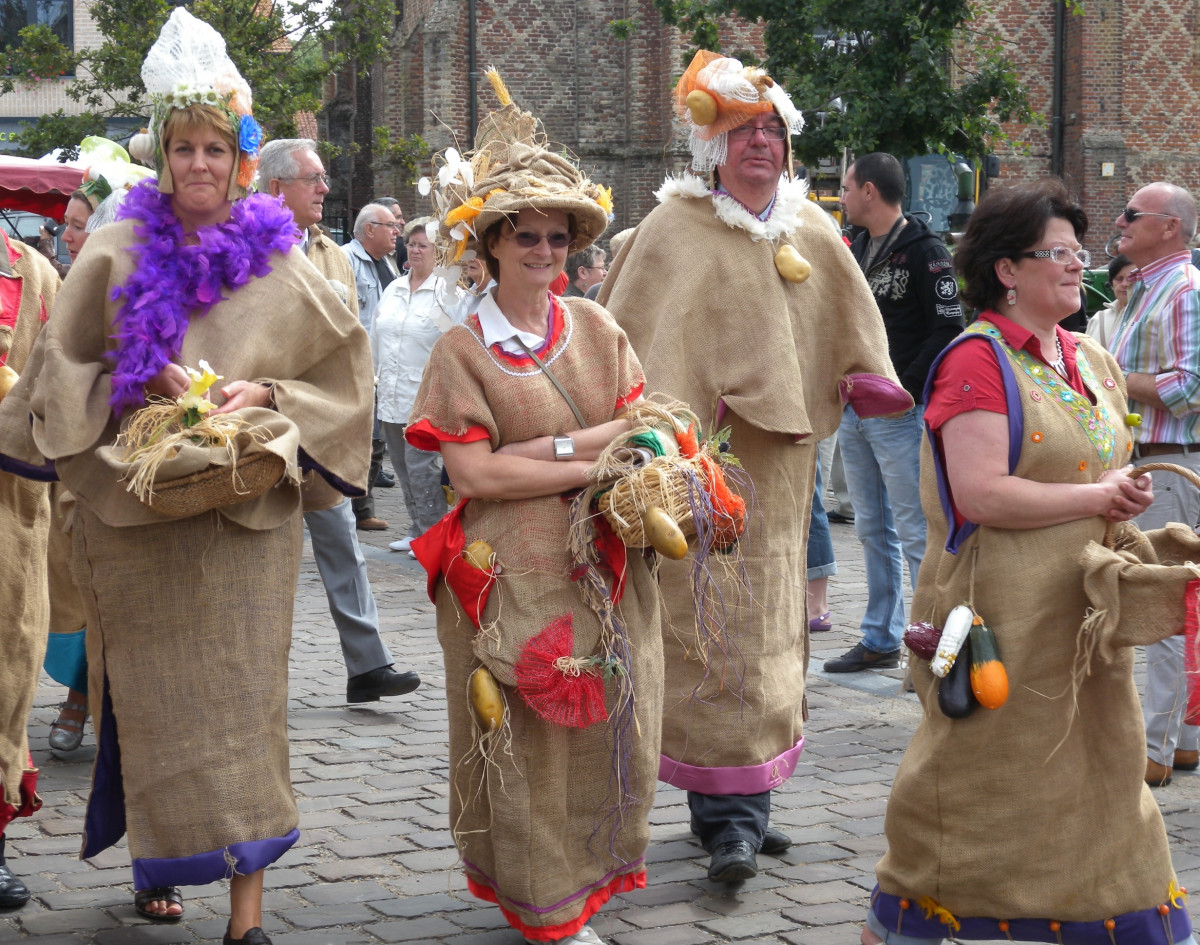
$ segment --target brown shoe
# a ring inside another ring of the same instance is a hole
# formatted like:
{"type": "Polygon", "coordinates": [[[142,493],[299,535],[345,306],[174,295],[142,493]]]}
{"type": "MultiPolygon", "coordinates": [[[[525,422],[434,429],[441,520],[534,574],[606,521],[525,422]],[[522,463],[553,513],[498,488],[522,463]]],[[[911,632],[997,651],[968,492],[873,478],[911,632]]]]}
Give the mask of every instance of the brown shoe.
{"type": "Polygon", "coordinates": [[[1200,768],[1200,751],[1196,750],[1176,750],[1173,759],[1173,766],[1174,770],[1187,771],[1194,771],[1200,768]]]}
{"type": "Polygon", "coordinates": [[[390,527],[387,522],[376,517],[369,517],[358,519],[356,523],[357,530],[374,531],[382,531],[386,530],[390,527]]]}
{"type": "Polygon", "coordinates": [[[1153,788],[1158,787],[1166,787],[1172,782],[1172,769],[1153,760],[1148,758],[1147,763],[1145,779],[1146,783],[1153,788]]]}

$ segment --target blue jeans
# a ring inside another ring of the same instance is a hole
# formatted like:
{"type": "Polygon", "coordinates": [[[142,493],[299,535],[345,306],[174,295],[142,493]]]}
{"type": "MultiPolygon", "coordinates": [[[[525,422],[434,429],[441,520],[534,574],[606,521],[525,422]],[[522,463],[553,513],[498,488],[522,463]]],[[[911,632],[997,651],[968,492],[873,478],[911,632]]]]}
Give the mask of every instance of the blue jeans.
{"type": "Polygon", "coordinates": [[[918,405],[898,418],[860,419],[852,407],[845,407],[838,434],[848,488],[855,513],[855,533],[863,548],[868,598],[862,625],[864,647],[874,652],[890,652],[900,646],[905,623],[903,581],[904,560],[908,563],[910,585],[914,586],[925,548],[926,523],[920,500],[920,452],[923,435],[923,405],[918,405]]]}
{"type": "Polygon", "coordinates": [[[811,581],[837,574],[837,565],[829,527],[828,518],[822,502],[822,475],[819,461],[816,468],[809,534],[807,544],[807,580],[811,581]]]}

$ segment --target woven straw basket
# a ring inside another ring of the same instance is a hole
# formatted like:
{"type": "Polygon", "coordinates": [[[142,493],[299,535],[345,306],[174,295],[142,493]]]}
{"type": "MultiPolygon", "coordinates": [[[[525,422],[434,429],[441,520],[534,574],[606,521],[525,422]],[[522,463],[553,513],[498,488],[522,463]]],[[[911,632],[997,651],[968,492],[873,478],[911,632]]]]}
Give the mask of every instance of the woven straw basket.
{"type": "MultiPolygon", "coordinates": [[[[1136,468],[1129,473],[1130,478],[1135,479],[1146,473],[1157,471],[1163,471],[1178,474],[1200,489],[1200,475],[1188,468],[1176,464],[1151,462],[1136,468]]],[[[1114,523],[1110,522],[1106,525],[1104,543],[1105,547],[1112,549],[1114,542],[1114,523]]]]}
{"type": "Polygon", "coordinates": [[[681,460],[678,456],[656,458],[634,474],[623,477],[615,482],[612,488],[599,497],[598,505],[616,534],[627,547],[647,547],[649,542],[644,533],[641,514],[652,505],[662,509],[677,523],[685,537],[695,536],[697,531],[692,512],[693,479],[682,474],[683,466],[692,469],[699,478],[697,486],[702,487],[704,476],[701,466],[692,460],[681,460]]]}
{"type": "Polygon", "coordinates": [[[278,455],[266,451],[257,453],[233,466],[212,465],[196,473],[162,483],[156,483],[153,490],[144,501],[148,508],[164,516],[175,518],[195,516],[211,510],[257,498],[281,480],[285,470],[285,461],[278,455]]]}

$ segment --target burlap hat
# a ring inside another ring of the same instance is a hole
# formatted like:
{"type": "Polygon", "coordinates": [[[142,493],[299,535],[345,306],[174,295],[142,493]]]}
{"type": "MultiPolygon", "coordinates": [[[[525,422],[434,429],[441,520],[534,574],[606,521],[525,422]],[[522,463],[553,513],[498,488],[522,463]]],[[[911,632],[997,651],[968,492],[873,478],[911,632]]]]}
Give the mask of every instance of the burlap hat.
{"type": "Polygon", "coordinates": [[[479,123],[473,151],[463,156],[452,147],[434,156],[435,180],[424,178],[418,190],[433,197],[435,213],[440,225],[439,240],[447,249],[448,262],[456,262],[466,249],[478,249],[478,239],[496,222],[523,209],[561,210],[573,217],[576,240],[573,252],[591,245],[605,231],[612,212],[612,191],[591,181],[572,161],[564,148],[552,149],[537,117],[516,107],[494,67],[486,73],[502,106],[479,123]]]}
{"type": "MultiPolygon", "coordinates": [[[[760,68],[745,66],[738,60],[706,50],[699,50],[679,81],[674,90],[676,114],[690,130],[689,146],[693,156],[692,167],[699,172],[706,172],[725,162],[727,155],[727,133],[763,113],[773,111],[778,114],[791,134],[800,134],[803,128],[803,117],[785,90],[760,68]]],[[[791,167],[791,138],[786,141],[787,150],[786,169],[791,167]]]]}

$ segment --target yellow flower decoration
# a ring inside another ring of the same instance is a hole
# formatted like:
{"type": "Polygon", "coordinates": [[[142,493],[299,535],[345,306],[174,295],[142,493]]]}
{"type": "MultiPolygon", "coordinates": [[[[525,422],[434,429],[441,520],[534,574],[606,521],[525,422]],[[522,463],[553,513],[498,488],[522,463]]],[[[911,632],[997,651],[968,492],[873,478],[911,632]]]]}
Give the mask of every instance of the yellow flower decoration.
{"type": "Polygon", "coordinates": [[[479,197],[473,197],[457,208],[448,213],[445,219],[445,223],[449,228],[459,223],[472,224],[483,208],[484,199],[479,197]]]}
{"type": "Polygon", "coordinates": [[[178,397],[177,402],[184,411],[184,424],[189,427],[199,423],[202,417],[217,406],[203,396],[209,391],[212,385],[223,378],[215,373],[205,360],[200,360],[198,371],[190,367],[184,367],[191,379],[191,383],[187,391],[178,397]]]}
{"type": "Polygon", "coordinates": [[[1180,887],[1175,880],[1172,880],[1169,887],[1168,897],[1171,903],[1176,909],[1183,909],[1183,901],[1187,898],[1187,894],[1186,890],[1180,887]]]}
{"type": "Polygon", "coordinates": [[[602,185],[598,185],[597,189],[600,195],[595,199],[599,206],[603,209],[605,213],[611,215],[613,212],[614,206],[611,189],[602,185]]]}

